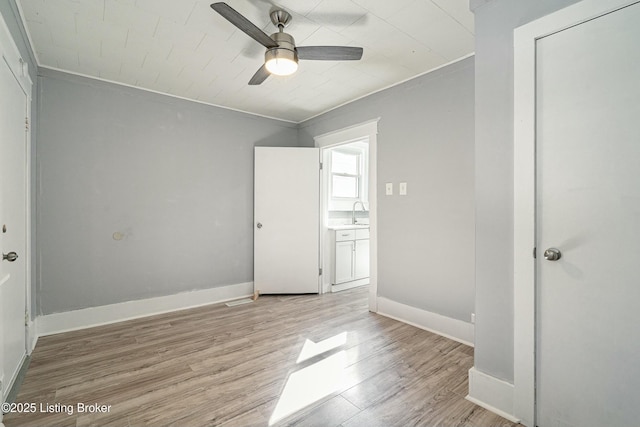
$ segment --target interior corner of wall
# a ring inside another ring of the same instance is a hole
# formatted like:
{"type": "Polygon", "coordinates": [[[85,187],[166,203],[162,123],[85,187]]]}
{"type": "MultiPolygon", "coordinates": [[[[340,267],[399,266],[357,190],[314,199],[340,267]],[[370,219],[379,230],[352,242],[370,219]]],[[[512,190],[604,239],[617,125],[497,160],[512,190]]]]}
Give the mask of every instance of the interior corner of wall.
{"type": "Polygon", "coordinates": [[[479,8],[488,3],[492,1],[493,0],[469,0],[469,11],[474,12],[479,8]]]}

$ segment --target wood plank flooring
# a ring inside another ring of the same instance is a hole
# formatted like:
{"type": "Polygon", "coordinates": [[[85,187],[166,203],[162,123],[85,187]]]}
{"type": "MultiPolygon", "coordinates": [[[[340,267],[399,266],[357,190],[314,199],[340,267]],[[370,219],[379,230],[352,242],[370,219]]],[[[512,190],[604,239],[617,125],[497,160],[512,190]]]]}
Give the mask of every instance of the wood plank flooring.
{"type": "Polygon", "coordinates": [[[364,287],[333,294],[293,296],[262,296],[253,303],[231,307],[220,304],[40,338],[16,403],[36,403],[36,413],[8,413],[4,419],[5,426],[270,426],[476,426],[507,427],[513,424],[465,400],[468,389],[467,372],[473,363],[473,349],[437,335],[367,311],[368,290],[364,287]],[[110,405],[108,412],[78,412],[78,403],[110,405]]]}

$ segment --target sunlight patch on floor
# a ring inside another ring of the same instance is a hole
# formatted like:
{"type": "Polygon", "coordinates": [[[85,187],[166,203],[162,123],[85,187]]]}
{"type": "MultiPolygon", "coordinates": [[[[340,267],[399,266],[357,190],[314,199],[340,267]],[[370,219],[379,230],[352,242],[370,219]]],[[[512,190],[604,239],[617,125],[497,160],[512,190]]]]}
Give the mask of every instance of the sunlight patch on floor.
{"type": "MultiPolygon", "coordinates": [[[[274,411],[269,421],[270,426],[342,388],[345,379],[344,372],[348,362],[346,351],[342,350],[290,374],[274,411]]],[[[335,336],[317,343],[307,339],[297,361],[299,363],[333,350],[337,349],[346,343],[347,333],[344,332],[335,336]]]]}
{"type": "Polygon", "coordinates": [[[316,343],[308,339],[306,339],[296,363],[300,363],[316,356],[332,350],[346,344],[347,337],[347,333],[344,332],[316,343]]]}

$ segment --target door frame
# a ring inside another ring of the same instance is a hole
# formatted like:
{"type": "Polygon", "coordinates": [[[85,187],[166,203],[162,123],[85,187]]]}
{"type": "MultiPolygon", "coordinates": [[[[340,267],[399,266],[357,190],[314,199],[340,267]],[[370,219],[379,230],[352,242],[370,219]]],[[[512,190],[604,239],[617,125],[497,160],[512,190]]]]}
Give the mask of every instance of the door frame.
{"type": "MultiPolygon", "coordinates": [[[[369,171],[368,184],[370,235],[370,266],[369,289],[369,310],[377,313],[377,145],[378,123],[380,117],[374,119],[314,137],[315,146],[320,148],[320,158],[324,160],[324,150],[330,148],[365,139],[368,140],[369,147],[368,151],[369,155],[368,161],[369,171]]],[[[320,220],[319,228],[320,236],[320,265],[323,266],[325,260],[323,224],[320,220]]],[[[323,177],[321,180],[321,189],[320,214],[323,215],[326,208],[326,190],[323,177]]],[[[324,271],[321,277],[320,287],[324,292],[324,275],[329,273],[324,271]]],[[[323,176],[327,172],[323,170],[323,176]]]]}
{"type": "Polygon", "coordinates": [[[638,0],[584,0],[520,27],[514,30],[514,223],[514,271],[514,414],[525,425],[534,427],[536,420],[535,394],[536,380],[536,275],[535,271],[536,263],[533,257],[533,250],[536,245],[536,132],[536,41],[542,38],[638,2],[638,0]]]}

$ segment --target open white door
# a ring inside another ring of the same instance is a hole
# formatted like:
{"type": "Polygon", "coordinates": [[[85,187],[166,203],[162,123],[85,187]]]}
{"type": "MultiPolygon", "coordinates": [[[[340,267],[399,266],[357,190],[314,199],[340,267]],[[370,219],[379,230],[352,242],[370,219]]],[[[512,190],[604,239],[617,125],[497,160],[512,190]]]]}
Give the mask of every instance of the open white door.
{"type": "Polygon", "coordinates": [[[26,356],[26,328],[25,323],[26,301],[26,183],[27,134],[25,126],[25,118],[27,114],[27,96],[4,58],[0,56],[0,247],[3,257],[0,266],[0,376],[1,383],[0,396],[4,401],[26,356]]]}
{"type": "Polygon", "coordinates": [[[281,147],[255,147],[254,221],[254,288],[262,294],[286,294],[319,293],[319,152],[319,148],[281,147]]]}

